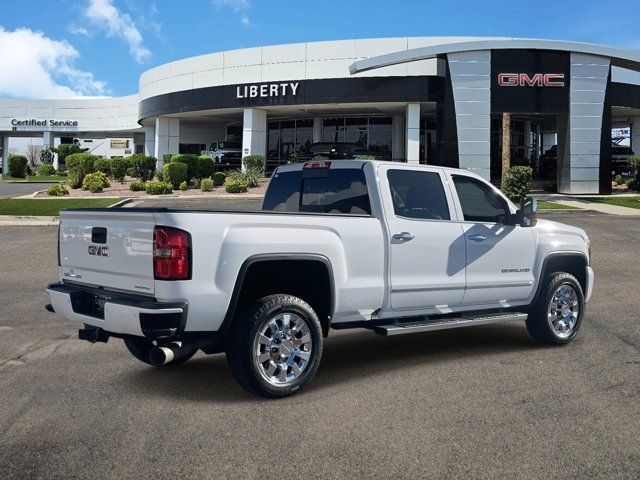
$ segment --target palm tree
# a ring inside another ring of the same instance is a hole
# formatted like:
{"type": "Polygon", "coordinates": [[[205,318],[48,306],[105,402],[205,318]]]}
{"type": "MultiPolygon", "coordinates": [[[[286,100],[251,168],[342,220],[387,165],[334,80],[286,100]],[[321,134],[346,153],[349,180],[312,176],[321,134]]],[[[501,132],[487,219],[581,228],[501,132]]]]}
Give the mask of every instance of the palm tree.
{"type": "Polygon", "coordinates": [[[510,169],[510,163],[511,147],[510,143],[511,133],[511,120],[510,113],[504,112],[502,119],[502,167],[501,184],[504,189],[504,182],[506,175],[510,169]]]}

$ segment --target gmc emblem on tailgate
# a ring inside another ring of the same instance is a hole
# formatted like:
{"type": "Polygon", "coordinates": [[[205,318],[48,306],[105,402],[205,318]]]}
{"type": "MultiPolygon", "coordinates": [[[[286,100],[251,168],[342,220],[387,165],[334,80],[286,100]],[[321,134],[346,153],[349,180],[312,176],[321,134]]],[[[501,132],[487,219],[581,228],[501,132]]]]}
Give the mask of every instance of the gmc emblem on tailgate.
{"type": "Polygon", "coordinates": [[[97,246],[92,245],[88,246],[88,251],[89,255],[98,256],[109,257],[109,251],[108,247],[104,246],[97,246]]]}

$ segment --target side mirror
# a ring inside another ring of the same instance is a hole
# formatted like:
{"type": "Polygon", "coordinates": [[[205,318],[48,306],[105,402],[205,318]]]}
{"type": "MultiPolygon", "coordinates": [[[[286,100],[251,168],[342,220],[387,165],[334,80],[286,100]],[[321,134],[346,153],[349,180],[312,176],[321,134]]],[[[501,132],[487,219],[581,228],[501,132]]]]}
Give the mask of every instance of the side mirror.
{"type": "Polygon", "coordinates": [[[518,223],[523,227],[532,227],[536,225],[537,221],[537,200],[530,197],[526,197],[521,200],[520,210],[517,213],[518,219],[518,223]]]}

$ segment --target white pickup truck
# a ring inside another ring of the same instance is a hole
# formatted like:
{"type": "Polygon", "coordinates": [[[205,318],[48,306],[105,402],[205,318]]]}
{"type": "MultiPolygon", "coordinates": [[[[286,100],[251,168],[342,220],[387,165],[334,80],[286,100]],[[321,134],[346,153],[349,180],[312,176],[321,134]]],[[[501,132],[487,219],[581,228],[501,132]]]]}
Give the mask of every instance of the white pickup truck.
{"type": "Polygon", "coordinates": [[[62,211],[59,235],[59,282],[47,286],[51,302],[46,308],[81,325],[80,338],[94,342],[120,337],[134,357],[153,366],[181,364],[200,350],[208,354],[225,352],[234,377],[247,390],[270,398],[293,394],[311,381],[320,363],[324,339],[331,329],[366,328],[384,336],[521,320],[536,341],[557,346],[570,342],[578,332],[594,283],[588,236],[581,229],[535,218],[535,202],[527,198],[518,209],[492,185],[469,171],[377,161],[339,160],[281,166],[274,172],[260,212],[227,212],[160,209],[78,209],[62,211]]]}

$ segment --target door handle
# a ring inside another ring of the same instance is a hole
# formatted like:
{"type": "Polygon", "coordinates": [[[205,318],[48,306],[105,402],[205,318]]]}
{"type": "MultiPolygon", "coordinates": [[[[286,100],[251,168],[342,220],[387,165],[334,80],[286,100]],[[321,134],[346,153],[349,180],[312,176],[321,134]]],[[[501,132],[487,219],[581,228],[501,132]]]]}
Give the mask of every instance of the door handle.
{"type": "Polygon", "coordinates": [[[392,239],[395,240],[403,241],[407,241],[411,240],[415,238],[415,236],[409,232],[400,232],[402,233],[397,233],[392,236],[392,239]]]}
{"type": "Polygon", "coordinates": [[[480,242],[486,240],[486,235],[480,234],[476,234],[468,236],[468,239],[473,241],[480,242]]]}

